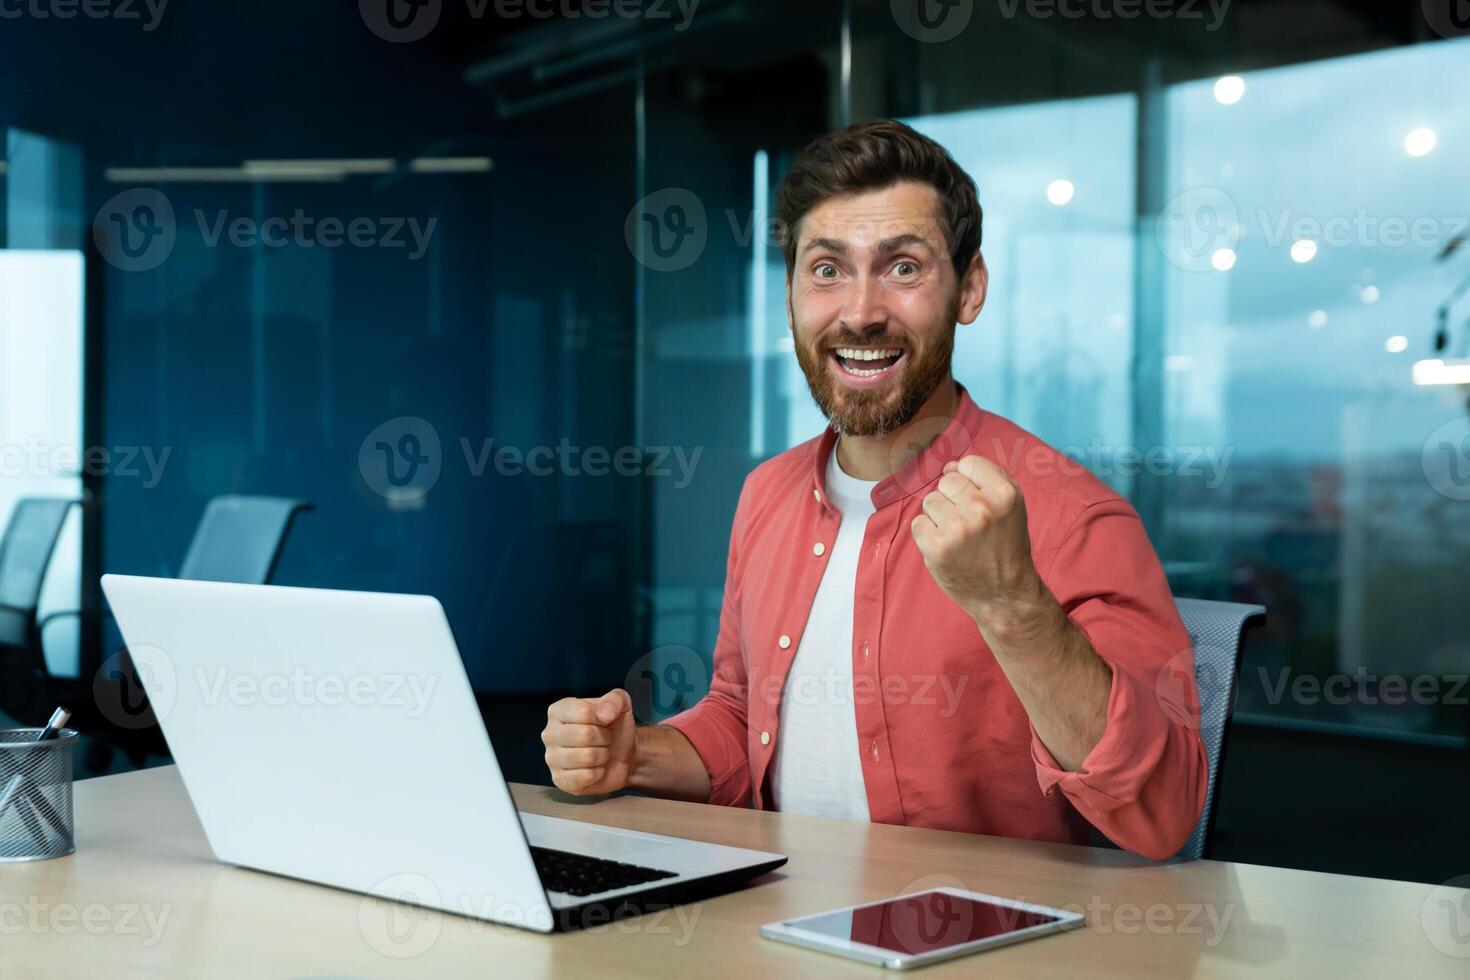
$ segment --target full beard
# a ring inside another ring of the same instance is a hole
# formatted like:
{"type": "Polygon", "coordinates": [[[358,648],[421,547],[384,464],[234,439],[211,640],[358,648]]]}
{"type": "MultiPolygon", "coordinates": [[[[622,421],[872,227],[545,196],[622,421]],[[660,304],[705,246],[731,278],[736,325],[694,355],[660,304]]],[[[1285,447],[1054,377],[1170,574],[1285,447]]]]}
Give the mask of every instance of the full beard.
{"type": "Polygon", "coordinates": [[[942,383],[950,377],[956,327],[952,316],[948,329],[941,332],[929,346],[919,349],[910,348],[887,335],[863,336],[845,331],[836,342],[824,342],[825,346],[796,344],[796,352],[812,396],[834,431],[841,435],[875,438],[886,436],[909,423],[942,383]],[[907,362],[899,375],[880,387],[869,389],[850,388],[836,378],[828,363],[830,347],[849,344],[875,347],[892,346],[905,348],[907,362]]]}

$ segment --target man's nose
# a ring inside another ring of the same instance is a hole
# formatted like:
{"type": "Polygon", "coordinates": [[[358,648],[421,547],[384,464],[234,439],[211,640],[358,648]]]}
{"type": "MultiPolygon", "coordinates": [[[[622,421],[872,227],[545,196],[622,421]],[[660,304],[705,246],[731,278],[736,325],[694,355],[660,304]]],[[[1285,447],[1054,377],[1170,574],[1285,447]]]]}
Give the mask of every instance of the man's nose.
{"type": "Polygon", "coordinates": [[[851,331],[861,333],[871,328],[887,325],[886,295],[876,277],[864,274],[854,280],[841,314],[842,325],[851,331]]]}

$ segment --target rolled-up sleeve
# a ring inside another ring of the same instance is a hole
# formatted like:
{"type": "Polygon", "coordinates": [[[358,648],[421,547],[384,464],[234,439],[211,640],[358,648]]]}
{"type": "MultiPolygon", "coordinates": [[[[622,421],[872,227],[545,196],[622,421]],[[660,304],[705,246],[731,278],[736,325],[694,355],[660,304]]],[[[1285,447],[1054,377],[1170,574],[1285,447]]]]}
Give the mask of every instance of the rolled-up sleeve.
{"type": "Polygon", "coordinates": [[[1208,776],[1207,756],[1199,733],[1199,710],[1190,640],[1175,607],[1166,578],[1136,512],[1123,500],[1108,500],[1088,506],[1074,521],[1043,574],[1059,603],[1113,672],[1104,734],[1075,771],[1064,770],[1032,729],[1032,755],[1043,792],[1058,788],[1087,820],[1119,846],[1155,860],[1171,857],[1185,843],[1203,810],[1208,776]]]}
{"type": "Polygon", "coordinates": [[[713,675],[709,692],[694,706],[663,722],[685,734],[696,750],[710,775],[712,787],[710,804],[747,806],[751,798],[751,780],[747,747],[748,727],[748,681],[740,634],[740,542],[745,532],[750,506],[750,485],[748,481],[742,491],[731,534],[719,629],[713,656],[713,675]]]}

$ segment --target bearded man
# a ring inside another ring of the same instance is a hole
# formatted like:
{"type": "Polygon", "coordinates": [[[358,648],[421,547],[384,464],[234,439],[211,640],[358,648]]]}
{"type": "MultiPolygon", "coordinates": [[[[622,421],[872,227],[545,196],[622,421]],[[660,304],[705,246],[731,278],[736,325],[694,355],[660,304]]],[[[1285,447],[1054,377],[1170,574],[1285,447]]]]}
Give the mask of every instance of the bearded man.
{"type": "Polygon", "coordinates": [[[818,139],[800,154],[778,191],[789,321],[799,364],[830,426],[821,436],[760,464],[744,483],[733,525],[711,688],[697,705],[659,725],[637,726],[626,691],[551,704],[542,736],[554,785],[576,795],[604,794],[628,787],[664,797],[1032,839],[1085,843],[1095,827],[1121,847],[1158,860],[1178,852],[1202,813],[1208,777],[1188,640],[1157,557],[1133,507],[1073,461],[1009,421],[978,406],[951,373],[956,328],[974,322],[985,303],[989,275],[980,250],[982,215],[973,181],[941,146],[898,121],[858,124],[818,139]]]}

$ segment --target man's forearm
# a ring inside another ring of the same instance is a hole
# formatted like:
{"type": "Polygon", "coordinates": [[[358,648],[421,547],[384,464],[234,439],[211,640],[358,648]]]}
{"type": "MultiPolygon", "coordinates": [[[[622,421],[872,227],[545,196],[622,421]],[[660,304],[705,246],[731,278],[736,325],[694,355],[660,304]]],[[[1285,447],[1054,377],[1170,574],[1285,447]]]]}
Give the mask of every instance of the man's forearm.
{"type": "Polygon", "coordinates": [[[1039,591],[1027,601],[1003,610],[979,610],[975,615],[977,625],[1022,703],[1039,738],[1065,770],[1077,771],[1105,731],[1112,679],[1111,668],[1096,653],[1084,634],[1073,624],[1046,587],[1038,582],[1039,591]]]}
{"type": "Polygon", "coordinates": [[[709,801],[712,790],[710,777],[701,758],[686,736],[676,728],[664,725],[639,726],[636,732],[637,755],[629,780],[629,787],[655,796],[701,803],[709,801]]]}

